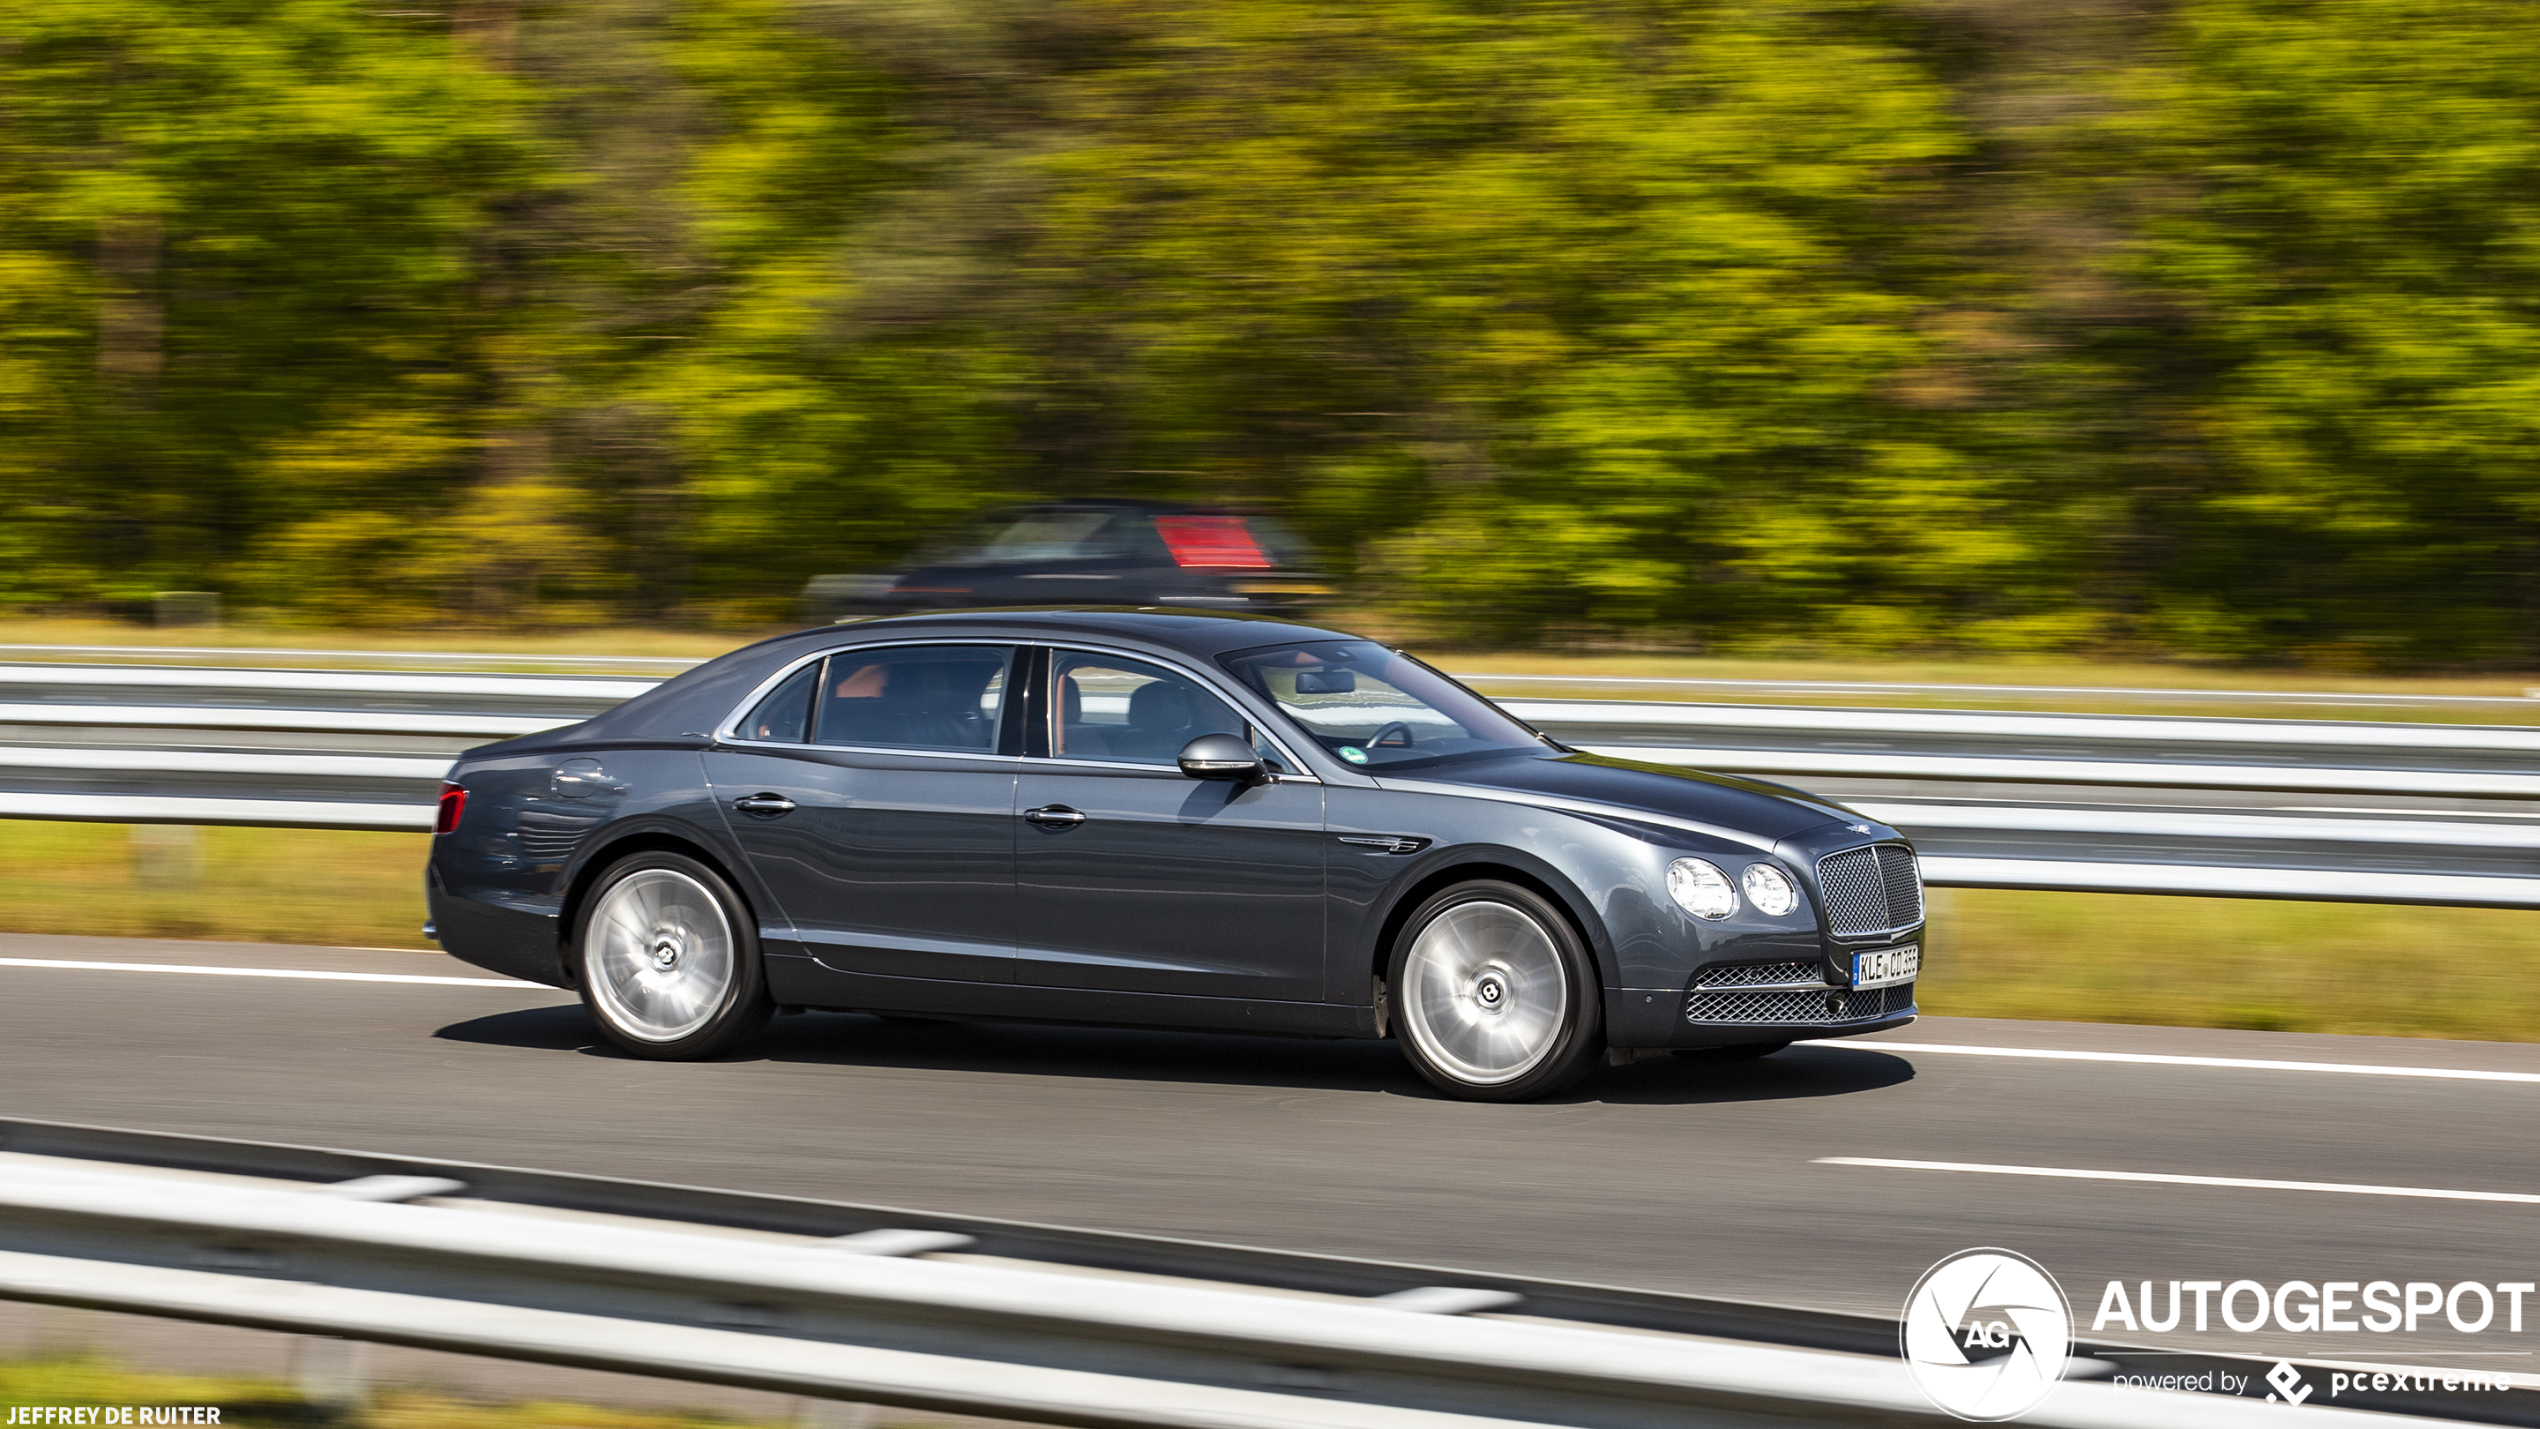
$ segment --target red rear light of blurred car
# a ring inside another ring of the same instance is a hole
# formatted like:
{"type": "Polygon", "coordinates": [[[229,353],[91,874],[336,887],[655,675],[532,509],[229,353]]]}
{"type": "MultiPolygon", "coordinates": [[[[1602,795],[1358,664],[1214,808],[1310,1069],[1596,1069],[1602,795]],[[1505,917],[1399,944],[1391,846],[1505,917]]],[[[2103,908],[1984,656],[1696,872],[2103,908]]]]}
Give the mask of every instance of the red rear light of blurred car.
{"type": "Polygon", "coordinates": [[[434,832],[439,835],[451,832],[457,827],[465,807],[467,791],[456,783],[444,781],[438,800],[434,832]]]}
{"type": "Polygon", "coordinates": [[[1178,567],[1270,568],[1275,564],[1261,547],[1240,516],[1158,516],[1153,523],[1178,567]]]}

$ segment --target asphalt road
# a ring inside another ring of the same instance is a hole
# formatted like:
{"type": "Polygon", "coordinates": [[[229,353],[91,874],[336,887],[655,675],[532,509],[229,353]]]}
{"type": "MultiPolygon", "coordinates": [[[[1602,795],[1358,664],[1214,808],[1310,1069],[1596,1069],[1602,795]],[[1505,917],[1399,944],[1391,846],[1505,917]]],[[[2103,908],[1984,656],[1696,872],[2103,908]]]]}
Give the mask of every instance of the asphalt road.
{"type": "MultiPolygon", "coordinates": [[[[1878,1038],[1800,1047],[1743,1067],[1656,1060],[1607,1070],[1550,1104],[1484,1107],[1436,1099],[1389,1046],[1102,1030],[899,1024],[825,1013],[783,1019],[747,1054],[702,1066],[637,1063],[600,1048],[567,995],[523,984],[343,981],[25,966],[43,959],[491,979],[434,954],[0,935],[0,1114],[492,1162],[1364,1256],[1891,1314],[1927,1265],[1963,1247],[1999,1245],[2036,1257],[2060,1277],[2087,1326],[2106,1280],[2538,1281],[2540,1046],[1941,1019],[1878,1038]],[[1838,1157],[2519,1195],[2522,1202],[1830,1164],[1838,1157]],[[2519,1081],[1971,1054],[1938,1045],[2518,1073],[2519,1081]]],[[[2448,1362],[2528,1372],[2540,1366],[2540,1296],[2517,1333],[2456,1334],[2432,1318],[2418,1335],[2177,1334],[2159,1339],[2240,1353],[2477,1355],[2448,1362]]]]}

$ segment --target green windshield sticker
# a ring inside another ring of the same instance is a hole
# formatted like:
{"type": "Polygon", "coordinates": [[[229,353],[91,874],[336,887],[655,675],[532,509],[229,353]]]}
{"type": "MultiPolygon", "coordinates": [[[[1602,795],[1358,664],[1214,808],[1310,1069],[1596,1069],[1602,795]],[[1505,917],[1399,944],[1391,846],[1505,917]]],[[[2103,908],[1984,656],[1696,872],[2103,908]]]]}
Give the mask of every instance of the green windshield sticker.
{"type": "Polygon", "coordinates": [[[1362,749],[1355,746],[1343,746],[1338,751],[1341,757],[1353,763],[1362,764],[1367,761],[1369,755],[1362,749]]]}

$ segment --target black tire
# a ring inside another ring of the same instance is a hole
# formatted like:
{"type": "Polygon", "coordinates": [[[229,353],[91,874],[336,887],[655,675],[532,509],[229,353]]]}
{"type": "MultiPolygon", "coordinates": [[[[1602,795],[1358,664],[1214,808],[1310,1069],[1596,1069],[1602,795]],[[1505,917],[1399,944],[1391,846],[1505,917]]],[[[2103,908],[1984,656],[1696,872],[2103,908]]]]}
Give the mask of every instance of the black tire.
{"type": "Polygon", "coordinates": [[[1685,1060],[1718,1064],[1750,1061],[1774,1054],[1789,1047],[1792,1043],[1784,1041],[1741,1044],[1726,1046],[1691,1049],[1676,1049],[1672,1055],[1685,1060]]]}
{"type": "Polygon", "coordinates": [[[728,1051],[758,1034],[776,1010],[767,993],[754,920],[742,898],[720,874],[699,860],[673,852],[652,850],[624,857],[601,873],[577,915],[570,949],[583,1002],[602,1036],[629,1055],[650,1060],[695,1060],[728,1051]]]}
{"type": "Polygon", "coordinates": [[[1403,926],[1389,957],[1386,991],[1391,1029],[1415,1070],[1448,1096],[1475,1101],[1510,1102],[1542,1097],[1568,1086],[1596,1064],[1603,1054],[1601,981],[1585,944],[1562,910],[1529,889],[1493,879],[1453,885],[1423,901],[1403,926]]]}

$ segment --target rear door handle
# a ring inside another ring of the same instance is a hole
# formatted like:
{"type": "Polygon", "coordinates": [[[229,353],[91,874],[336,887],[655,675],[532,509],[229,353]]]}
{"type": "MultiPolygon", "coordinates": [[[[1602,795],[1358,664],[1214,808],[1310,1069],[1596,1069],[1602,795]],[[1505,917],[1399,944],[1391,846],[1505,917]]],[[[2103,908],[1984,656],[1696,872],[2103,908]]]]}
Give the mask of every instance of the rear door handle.
{"type": "Polygon", "coordinates": [[[1055,829],[1071,828],[1086,822],[1086,815],[1080,812],[1062,805],[1051,805],[1025,811],[1021,817],[1038,826],[1055,829]]]}
{"type": "Polygon", "coordinates": [[[734,806],[740,812],[760,818],[775,818],[791,812],[797,807],[794,801],[779,794],[763,792],[737,799],[734,806]]]}

